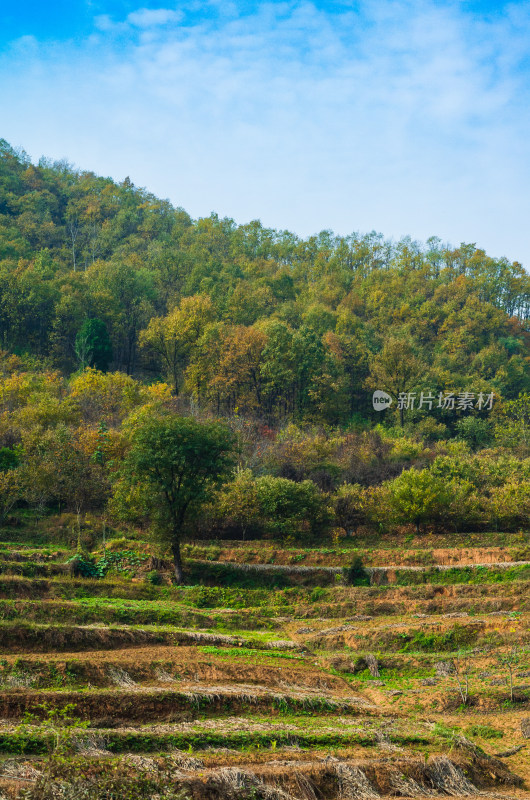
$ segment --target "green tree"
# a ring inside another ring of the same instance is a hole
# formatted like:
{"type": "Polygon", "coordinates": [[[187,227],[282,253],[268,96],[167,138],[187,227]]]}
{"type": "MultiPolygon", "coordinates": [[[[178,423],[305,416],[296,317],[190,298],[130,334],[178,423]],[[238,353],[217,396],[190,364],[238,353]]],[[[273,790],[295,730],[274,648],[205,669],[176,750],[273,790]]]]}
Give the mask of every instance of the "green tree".
{"type": "Polygon", "coordinates": [[[444,480],[427,470],[418,470],[412,468],[399,475],[390,485],[390,502],[397,522],[404,524],[414,523],[419,534],[421,524],[432,523],[438,521],[449,507],[451,500],[450,486],[444,480]]]}
{"type": "Polygon", "coordinates": [[[466,441],[470,447],[476,450],[486,447],[491,443],[493,436],[493,431],[491,422],[487,419],[482,419],[473,415],[469,415],[458,420],[455,426],[459,439],[466,441]]]}
{"type": "MultiPolygon", "coordinates": [[[[408,337],[403,339],[389,338],[386,342],[382,350],[374,359],[370,367],[370,376],[366,383],[369,388],[383,390],[389,393],[395,401],[399,400],[399,395],[411,391],[421,377],[427,377],[428,367],[418,356],[408,337]]],[[[404,424],[404,409],[400,408],[400,420],[402,427],[404,424]]]]}
{"type": "Polygon", "coordinates": [[[0,447],[0,472],[5,472],[15,468],[19,465],[19,457],[18,453],[14,450],[10,448],[6,447],[0,447]]]}
{"type": "Polygon", "coordinates": [[[355,535],[359,526],[366,522],[366,494],[362,487],[358,484],[343,484],[338,489],[333,498],[333,502],[336,520],[339,526],[346,530],[347,536],[355,535]]]}
{"type": "Polygon", "coordinates": [[[75,348],[76,355],[82,368],[89,366],[93,367],[104,372],[108,369],[112,356],[112,347],[109,335],[104,322],[96,318],[85,320],[76,337],[75,348]]]}
{"type": "Polygon", "coordinates": [[[257,497],[261,513],[265,521],[265,525],[271,535],[275,536],[301,538],[314,537],[326,530],[330,522],[331,514],[325,503],[325,498],[312,481],[306,480],[298,483],[285,478],[278,478],[270,476],[265,476],[257,479],[256,483],[257,497]]]}
{"type": "Polygon", "coordinates": [[[499,444],[506,447],[521,447],[528,448],[530,445],[530,393],[521,393],[517,399],[510,401],[504,403],[501,408],[497,416],[496,422],[495,437],[499,444]]]}
{"type": "Polygon", "coordinates": [[[215,508],[218,515],[222,517],[224,521],[238,527],[244,541],[248,529],[256,526],[260,519],[260,511],[257,494],[256,482],[250,470],[238,470],[233,481],[226,486],[216,499],[215,508]]]}
{"type": "Polygon", "coordinates": [[[270,413],[276,410],[281,417],[293,411],[296,380],[296,364],[292,348],[293,340],[293,334],[289,326],[278,320],[274,319],[267,322],[263,327],[268,341],[263,349],[260,370],[263,388],[263,394],[266,410],[270,413]]]}
{"type": "Polygon", "coordinates": [[[527,528],[530,521],[530,485],[527,481],[517,482],[512,478],[498,486],[492,487],[486,502],[486,507],[490,517],[503,529],[527,528]]]}
{"type": "Polygon", "coordinates": [[[227,478],[234,463],[234,441],[232,433],[224,426],[216,422],[200,422],[194,419],[171,414],[156,416],[141,417],[133,426],[130,438],[130,449],[125,457],[121,471],[122,485],[139,494],[147,515],[171,547],[174,563],[175,580],[180,585],[183,577],[180,544],[186,525],[227,478]]]}
{"type": "Polygon", "coordinates": [[[20,479],[19,460],[18,452],[3,446],[0,450],[0,522],[4,522],[9,512],[16,504],[22,496],[22,483],[20,479]]]}
{"type": "Polygon", "coordinates": [[[11,510],[21,498],[23,494],[22,483],[20,479],[20,470],[15,468],[0,471],[0,523],[3,523],[11,510]]]}
{"type": "Polygon", "coordinates": [[[60,424],[43,432],[38,428],[24,435],[24,462],[21,468],[25,486],[25,494],[27,501],[38,506],[50,501],[54,501],[77,514],[79,526],[80,515],[89,508],[102,508],[108,495],[108,479],[102,466],[94,457],[94,445],[97,441],[88,427],[76,429],[60,424]]]}
{"type": "Polygon", "coordinates": [[[135,256],[124,261],[118,260],[111,262],[96,262],[85,272],[90,291],[96,299],[95,306],[97,316],[107,321],[113,347],[114,359],[118,367],[130,374],[135,371],[138,337],[139,333],[153,313],[152,301],[155,297],[155,292],[153,275],[144,267],[142,261],[135,256]]]}

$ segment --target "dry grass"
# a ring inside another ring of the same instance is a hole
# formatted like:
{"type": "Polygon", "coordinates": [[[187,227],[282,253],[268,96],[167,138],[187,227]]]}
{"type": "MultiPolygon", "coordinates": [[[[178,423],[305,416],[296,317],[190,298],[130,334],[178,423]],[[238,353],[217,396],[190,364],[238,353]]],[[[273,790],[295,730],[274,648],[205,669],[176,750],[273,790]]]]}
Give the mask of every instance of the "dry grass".
{"type": "MultiPolygon", "coordinates": [[[[86,782],[66,787],[60,800],[82,800],[96,796],[90,793],[108,764],[119,777],[157,782],[149,797],[163,799],[166,786],[193,800],[367,800],[395,797],[492,797],[518,788],[510,769],[530,779],[527,753],[520,746],[530,735],[530,721],[523,704],[502,707],[507,688],[490,685],[506,677],[495,660],[513,642],[530,644],[529,614],[508,615],[522,608],[529,583],[494,586],[339,587],[312,591],[298,587],[266,597],[219,587],[219,609],[207,609],[213,620],[236,612],[263,621],[270,615],[285,639],[273,640],[265,629],[253,638],[192,629],[83,626],[2,624],[0,643],[6,653],[0,697],[1,734],[17,734],[22,714],[46,702],[48,714],[73,702],[76,716],[91,722],[88,729],[71,729],[72,759],[88,777],[86,782]],[[474,648],[469,705],[464,711],[447,701],[456,694],[451,651],[403,651],[407,637],[445,635],[456,627],[469,633],[474,648]],[[151,753],[145,743],[157,736],[185,749],[188,740],[202,750],[200,759],[192,752],[151,753]],[[479,748],[448,728],[476,728],[479,748]],[[313,734],[341,745],[321,749],[309,737],[313,734]],[[487,739],[488,728],[500,730],[503,742],[487,739]],[[115,747],[131,750],[118,758],[109,753],[115,747]],[[240,599],[248,597],[256,608],[241,608],[240,599]],[[488,758],[484,752],[502,752],[503,759],[488,758]],[[502,642],[494,651],[490,642],[502,642]]],[[[395,550],[393,560],[381,561],[383,550],[371,553],[372,567],[388,564],[416,566],[414,559],[450,566],[479,556],[479,551],[438,549],[427,555],[395,550]]],[[[25,780],[40,783],[38,762],[7,760],[6,792],[12,800],[25,780]],[[26,764],[36,771],[24,779],[26,764]],[[20,775],[8,763],[20,763],[20,775]]],[[[55,597],[65,581],[0,581],[0,590],[31,597],[55,597]]],[[[493,547],[480,553],[483,562],[515,559],[515,553],[493,547]]],[[[297,574],[319,573],[310,562],[293,565],[286,562],[285,568],[297,574]]],[[[185,604],[188,590],[164,588],[168,597],[178,591],[179,603],[185,604]]],[[[522,678],[530,672],[530,656],[514,671],[522,678]]],[[[271,574],[278,565],[253,565],[247,569],[271,574]]],[[[336,563],[321,563],[327,576],[341,569],[336,563]]],[[[111,588],[132,598],[134,585],[111,588]]],[[[190,604],[199,597],[196,589],[189,590],[190,604]]],[[[53,794],[35,795],[35,799],[52,800],[53,794]]],[[[25,735],[39,727],[25,725],[25,735]]]]}
{"type": "Polygon", "coordinates": [[[113,666],[109,665],[108,672],[110,678],[113,684],[121,688],[127,689],[136,688],[138,685],[124,669],[118,666],[113,666]]]}

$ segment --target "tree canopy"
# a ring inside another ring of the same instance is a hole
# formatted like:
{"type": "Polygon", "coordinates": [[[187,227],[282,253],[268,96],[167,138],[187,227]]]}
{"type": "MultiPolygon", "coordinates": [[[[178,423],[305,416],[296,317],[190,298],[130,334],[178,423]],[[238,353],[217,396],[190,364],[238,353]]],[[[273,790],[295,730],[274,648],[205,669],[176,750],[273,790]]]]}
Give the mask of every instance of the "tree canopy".
{"type": "Polygon", "coordinates": [[[200,422],[192,418],[167,413],[162,415],[150,415],[135,422],[130,435],[130,447],[121,465],[120,471],[121,479],[120,489],[129,488],[134,490],[147,515],[157,526],[160,533],[169,540],[173,556],[176,582],[182,583],[182,567],[180,551],[180,542],[191,515],[196,515],[213,494],[229,476],[230,469],[233,465],[233,438],[227,427],[215,422],[200,422]]]}
{"type": "MultiPolygon", "coordinates": [[[[493,392],[509,401],[530,390],[529,349],[530,277],[519,263],[491,257],[473,243],[450,247],[433,237],[423,244],[406,238],[394,243],[375,233],[336,236],[328,230],[302,240],[292,233],[265,228],[258,220],[242,225],[215,215],[197,220],[127,180],[121,183],[44,159],[34,165],[25,154],[2,141],[0,148],[0,346],[13,353],[37,357],[67,374],[85,365],[170,381],[173,391],[220,412],[258,415],[276,423],[292,418],[326,424],[347,424],[353,417],[374,418],[370,398],[374,385],[394,396],[412,390],[493,392]]],[[[396,401],[386,416],[398,413],[396,401]]],[[[457,422],[442,414],[443,424],[457,422]]]]}

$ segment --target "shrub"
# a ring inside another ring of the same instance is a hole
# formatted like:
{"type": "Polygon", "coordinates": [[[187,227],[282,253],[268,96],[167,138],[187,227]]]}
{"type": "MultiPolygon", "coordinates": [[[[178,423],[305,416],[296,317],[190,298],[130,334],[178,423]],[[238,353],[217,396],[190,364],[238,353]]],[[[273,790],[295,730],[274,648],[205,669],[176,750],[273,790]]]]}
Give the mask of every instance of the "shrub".
{"type": "Polygon", "coordinates": [[[418,470],[413,468],[403,473],[390,484],[390,503],[396,522],[404,524],[414,524],[419,534],[421,525],[438,522],[450,504],[451,498],[446,482],[427,470],[418,470]]]}
{"type": "Polygon", "coordinates": [[[510,401],[504,403],[497,417],[497,423],[495,427],[495,438],[498,444],[504,447],[512,448],[516,448],[520,451],[527,453],[530,447],[530,393],[519,394],[517,399],[510,401]]]}
{"type": "Polygon", "coordinates": [[[473,416],[465,416],[456,423],[457,436],[468,443],[470,447],[474,450],[489,446],[493,440],[493,430],[491,421],[487,419],[483,419],[473,416]]]}
{"type": "Polygon", "coordinates": [[[364,495],[365,501],[365,511],[367,523],[380,532],[388,530],[392,517],[392,509],[390,501],[390,491],[391,481],[380,486],[375,486],[367,488],[364,495]]]}
{"type": "Polygon", "coordinates": [[[363,586],[370,585],[370,576],[364,567],[362,560],[360,556],[356,556],[353,561],[350,567],[344,569],[344,574],[346,582],[350,585],[355,586],[363,586]]]}
{"type": "Polygon", "coordinates": [[[414,524],[419,534],[421,526],[430,525],[446,528],[450,526],[456,528],[463,524],[468,525],[479,518],[479,502],[472,483],[466,480],[450,479],[439,474],[434,470],[418,470],[411,468],[389,484],[389,503],[395,521],[401,524],[414,524]]]}
{"type": "Polygon", "coordinates": [[[258,500],[256,482],[250,470],[239,470],[232,482],[224,486],[212,505],[213,514],[224,527],[236,528],[244,541],[248,533],[254,534],[261,529],[260,508],[258,500]]]}
{"type": "Polygon", "coordinates": [[[93,558],[81,552],[79,552],[66,562],[70,573],[74,577],[96,578],[100,576],[100,571],[93,558]]]}
{"type": "Polygon", "coordinates": [[[152,570],[145,575],[145,582],[149,584],[154,586],[158,586],[163,583],[163,579],[160,573],[156,570],[152,570]]]}
{"type": "Polygon", "coordinates": [[[489,497],[485,503],[486,512],[503,528],[513,530],[523,526],[527,526],[530,519],[530,486],[527,482],[519,483],[512,480],[500,486],[493,487],[489,497]]]}
{"type": "Polygon", "coordinates": [[[264,476],[256,480],[257,497],[261,514],[264,520],[267,531],[273,536],[289,536],[297,539],[309,537],[315,537],[328,530],[331,520],[331,514],[325,502],[325,498],[312,481],[307,480],[300,483],[294,482],[284,478],[276,478],[269,476],[264,476]]]}
{"type": "Polygon", "coordinates": [[[442,423],[430,416],[426,416],[415,425],[414,431],[415,435],[421,439],[425,443],[431,444],[430,443],[444,440],[448,434],[448,428],[442,423]]]}
{"type": "Polygon", "coordinates": [[[333,505],[337,524],[341,527],[345,529],[348,535],[355,534],[359,526],[366,521],[366,492],[359,484],[343,484],[337,491],[333,499],[333,505]]]}
{"type": "Polygon", "coordinates": [[[338,466],[334,461],[334,451],[337,441],[316,430],[302,430],[291,422],[280,432],[265,454],[264,463],[266,469],[276,476],[287,478],[291,480],[299,481],[327,473],[330,481],[336,481],[340,470],[338,466]]]}

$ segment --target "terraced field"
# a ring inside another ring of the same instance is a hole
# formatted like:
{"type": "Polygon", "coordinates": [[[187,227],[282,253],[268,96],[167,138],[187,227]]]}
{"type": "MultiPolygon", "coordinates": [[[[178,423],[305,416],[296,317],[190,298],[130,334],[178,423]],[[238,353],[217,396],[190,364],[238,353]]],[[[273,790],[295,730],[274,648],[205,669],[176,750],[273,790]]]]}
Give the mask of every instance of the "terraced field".
{"type": "Polygon", "coordinates": [[[256,543],[187,547],[187,586],[171,586],[163,562],[158,562],[158,585],[145,579],[149,565],[139,557],[136,567],[114,571],[104,579],[71,577],[66,563],[72,553],[23,541],[0,549],[0,795],[6,798],[135,798],[311,800],[405,797],[530,797],[530,578],[527,540],[505,547],[492,538],[468,545],[445,538],[440,546],[416,541],[378,547],[289,550],[256,543]],[[360,554],[367,572],[353,576],[343,570],[360,554]]]}

